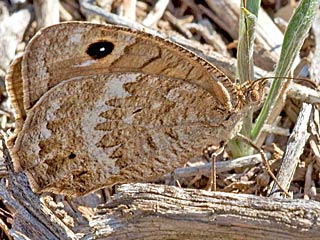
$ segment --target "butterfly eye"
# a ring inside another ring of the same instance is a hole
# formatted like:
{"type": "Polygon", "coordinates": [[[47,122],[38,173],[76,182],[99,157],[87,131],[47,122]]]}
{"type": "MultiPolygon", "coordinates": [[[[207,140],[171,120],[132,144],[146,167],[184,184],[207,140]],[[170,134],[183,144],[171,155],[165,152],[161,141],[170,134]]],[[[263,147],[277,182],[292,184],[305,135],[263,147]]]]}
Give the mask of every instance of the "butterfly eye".
{"type": "Polygon", "coordinates": [[[100,59],[105,57],[110,54],[113,50],[114,49],[114,45],[112,42],[106,41],[99,41],[101,42],[96,42],[89,45],[87,49],[86,53],[94,59],[100,59]]]}
{"type": "Polygon", "coordinates": [[[260,94],[258,90],[253,89],[253,90],[249,92],[249,97],[248,95],[250,102],[255,103],[259,101],[260,99],[260,94]]]}

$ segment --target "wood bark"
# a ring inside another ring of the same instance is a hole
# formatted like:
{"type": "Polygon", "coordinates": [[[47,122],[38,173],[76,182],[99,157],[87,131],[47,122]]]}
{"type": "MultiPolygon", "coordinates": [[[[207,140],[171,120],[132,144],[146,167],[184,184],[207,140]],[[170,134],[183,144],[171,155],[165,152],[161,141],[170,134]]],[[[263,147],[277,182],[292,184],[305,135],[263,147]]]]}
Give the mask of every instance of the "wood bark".
{"type": "Polygon", "coordinates": [[[110,202],[99,208],[90,224],[92,228],[92,235],[97,239],[320,239],[320,202],[312,201],[290,199],[274,199],[249,195],[218,192],[212,192],[190,189],[181,189],[170,186],[147,184],[125,184],[118,187],[118,192],[110,202]]]}
{"type": "Polygon", "coordinates": [[[34,3],[35,13],[37,20],[38,26],[38,30],[45,27],[55,24],[59,23],[59,1],[57,0],[35,0],[34,3]]]}
{"type": "MultiPolygon", "coordinates": [[[[312,200],[267,198],[250,195],[218,192],[211,192],[193,189],[183,189],[171,186],[150,184],[127,184],[119,186],[116,193],[108,203],[93,210],[94,215],[87,225],[71,230],[48,207],[42,197],[33,193],[30,188],[26,176],[22,173],[10,173],[6,182],[4,178],[0,185],[0,198],[7,206],[14,211],[12,228],[10,232],[14,239],[263,239],[320,239],[320,203],[312,200]]],[[[4,147],[6,160],[10,167],[8,153],[4,147]]]]}
{"type": "MultiPolygon", "coordinates": [[[[312,110],[312,105],[310,104],[303,103],[302,107],[300,112],[294,129],[288,140],[288,142],[284,157],[283,157],[280,169],[277,175],[277,178],[281,186],[288,190],[292,181],[296,168],[299,162],[299,159],[302,153],[308,139],[310,135],[307,130],[307,128],[312,110]]],[[[273,186],[269,189],[272,189],[270,195],[271,197],[280,196],[279,188],[276,184],[272,183],[273,186]]]]}
{"type": "Polygon", "coordinates": [[[44,203],[39,195],[33,193],[29,185],[26,175],[22,173],[13,173],[13,168],[11,159],[8,151],[5,145],[3,143],[3,148],[4,158],[9,171],[9,174],[7,178],[2,178],[0,185],[0,200],[10,209],[12,209],[13,215],[13,221],[12,228],[10,231],[11,236],[15,239],[49,239],[53,240],[58,239],[78,239],[76,236],[44,203]]]}

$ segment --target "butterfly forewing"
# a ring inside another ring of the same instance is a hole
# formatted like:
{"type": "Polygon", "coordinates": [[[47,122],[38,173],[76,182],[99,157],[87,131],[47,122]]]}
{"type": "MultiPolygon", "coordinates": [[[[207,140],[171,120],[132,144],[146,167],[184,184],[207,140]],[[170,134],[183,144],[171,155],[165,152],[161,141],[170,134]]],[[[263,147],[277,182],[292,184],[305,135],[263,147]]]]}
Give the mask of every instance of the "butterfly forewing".
{"type": "MultiPolygon", "coordinates": [[[[207,90],[220,101],[221,107],[225,107],[225,95],[224,87],[216,82],[220,80],[232,85],[232,83],[222,72],[215,67],[194,54],[179,46],[163,39],[148,34],[110,25],[104,25],[74,22],[70,22],[52,26],[44,29],[32,39],[26,50],[25,56],[23,60],[22,67],[24,86],[24,105],[26,110],[30,109],[41,96],[48,90],[60,82],[77,76],[92,75],[97,73],[120,72],[139,72],[147,74],[154,74],[182,80],[193,83],[207,90]]],[[[237,100],[237,96],[232,94],[231,99],[233,105],[237,100]]]]}

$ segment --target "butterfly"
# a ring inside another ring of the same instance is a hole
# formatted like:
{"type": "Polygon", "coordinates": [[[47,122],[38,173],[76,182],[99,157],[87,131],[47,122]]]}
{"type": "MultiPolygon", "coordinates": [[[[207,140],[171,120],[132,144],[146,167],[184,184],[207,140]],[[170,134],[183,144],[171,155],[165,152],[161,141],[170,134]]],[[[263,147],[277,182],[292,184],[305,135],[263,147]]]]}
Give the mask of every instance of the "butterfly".
{"type": "Polygon", "coordinates": [[[83,195],[103,187],[121,183],[146,181],[154,179],[202,155],[203,151],[207,146],[220,144],[229,140],[241,129],[241,121],[248,109],[260,103],[264,85],[262,81],[251,81],[239,86],[235,84],[219,69],[207,61],[179,45],[159,37],[122,27],[81,22],[65,22],[40,30],[27,45],[24,55],[12,64],[6,79],[8,92],[14,108],[16,123],[16,129],[8,144],[15,170],[25,172],[34,191],[38,193],[51,192],[74,196],[83,195]]]}

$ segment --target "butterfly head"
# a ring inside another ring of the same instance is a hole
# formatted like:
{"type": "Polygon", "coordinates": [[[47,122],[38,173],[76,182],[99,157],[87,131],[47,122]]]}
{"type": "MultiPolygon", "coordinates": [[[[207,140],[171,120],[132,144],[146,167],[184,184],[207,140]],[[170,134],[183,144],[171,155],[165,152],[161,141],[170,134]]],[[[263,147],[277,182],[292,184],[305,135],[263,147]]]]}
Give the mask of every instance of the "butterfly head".
{"type": "Polygon", "coordinates": [[[259,80],[245,82],[241,87],[241,90],[243,94],[243,100],[242,98],[243,104],[244,105],[251,106],[255,106],[260,105],[264,98],[264,91],[267,80],[265,79],[257,79],[259,80]]]}

